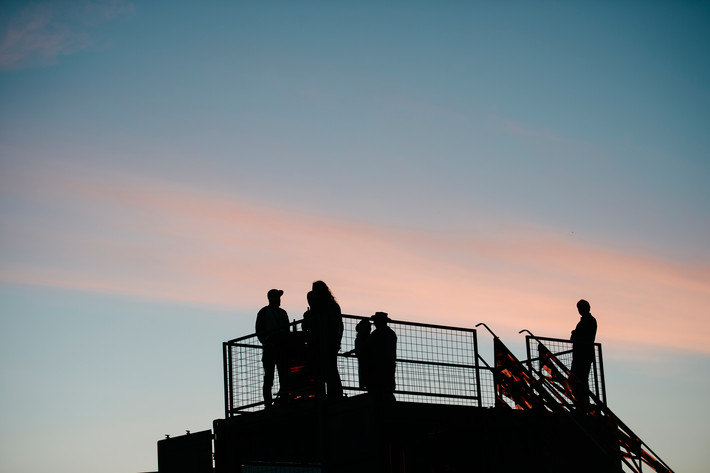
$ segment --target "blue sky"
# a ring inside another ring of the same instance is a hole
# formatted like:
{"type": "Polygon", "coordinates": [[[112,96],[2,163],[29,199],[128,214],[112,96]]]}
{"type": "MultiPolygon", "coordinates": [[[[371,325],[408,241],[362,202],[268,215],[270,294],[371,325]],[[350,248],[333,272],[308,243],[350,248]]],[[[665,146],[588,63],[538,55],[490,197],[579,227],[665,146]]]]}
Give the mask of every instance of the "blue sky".
{"type": "Polygon", "coordinates": [[[393,318],[467,326],[486,321],[520,355],[524,345],[517,331],[525,327],[541,335],[565,337],[577,321],[574,305],[581,296],[591,301],[605,353],[610,407],[677,471],[700,472],[710,461],[704,445],[710,413],[702,400],[710,364],[710,327],[705,316],[710,298],[709,87],[710,8],[704,2],[435,2],[134,2],[130,1],[3,2],[0,13],[0,310],[3,390],[0,394],[0,469],[19,472],[96,471],[109,458],[115,472],[156,470],[155,442],[165,434],[206,428],[222,414],[221,342],[252,331],[254,318],[271,286],[285,289],[284,306],[293,319],[305,310],[305,294],[315,278],[327,281],[346,312],[359,315],[385,309],[393,318]],[[49,447],[48,456],[33,453],[37,441],[49,447]]]}

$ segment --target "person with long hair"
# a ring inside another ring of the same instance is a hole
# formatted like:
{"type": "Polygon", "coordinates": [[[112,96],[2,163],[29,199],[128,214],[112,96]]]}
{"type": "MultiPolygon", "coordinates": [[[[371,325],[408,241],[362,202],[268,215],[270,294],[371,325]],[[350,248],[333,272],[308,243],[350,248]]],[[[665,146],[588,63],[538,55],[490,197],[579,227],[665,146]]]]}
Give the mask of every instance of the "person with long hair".
{"type": "Polygon", "coordinates": [[[343,390],[337,364],[337,356],[340,349],[343,332],[343,323],[341,309],[326,283],[319,280],[312,283],[312,290],[308,294],[309,309],[304,315],[304,328],[309,334],[308,340],[313,354],[313,360],[318,378],[318,394],[326,394],[330,398],[339,398],[343,396],[343,390]]]}

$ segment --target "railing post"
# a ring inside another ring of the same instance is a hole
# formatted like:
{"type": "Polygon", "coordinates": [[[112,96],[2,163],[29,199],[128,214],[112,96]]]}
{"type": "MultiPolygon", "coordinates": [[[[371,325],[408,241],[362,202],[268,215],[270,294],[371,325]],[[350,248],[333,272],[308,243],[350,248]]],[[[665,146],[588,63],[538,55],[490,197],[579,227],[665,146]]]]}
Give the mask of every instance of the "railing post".
{"type": "MultiPolygon", "coordinates": [[[[601,377],[601,399],[606,406],[607,402],[606,392],[605,385],[606,387],[605,380],[603,362],[602,346],[598,343],[599,355],[599,370],[601,377]]],[[[596,377],[596,372],[595,375],[596,377]]]]}
{"type": "Polygon", "coordinates": [[[474,361],[476,381],[476,391],[477,401],[478,407],[482,407],[482,397],[481,386],[480,369],[478,359],[478,351],[477,330],[474,329],[473,333],[474,349],[474,361]]]}
{"type": "Polygon", "coordinates": [[[227,361],[227,344],[225,341],[222,348],[223,364],[224,388],[225,415],[225,418],[227,418],[229,413],[229,390],[228,386],[229,382],[228,374],[227,361]]]}

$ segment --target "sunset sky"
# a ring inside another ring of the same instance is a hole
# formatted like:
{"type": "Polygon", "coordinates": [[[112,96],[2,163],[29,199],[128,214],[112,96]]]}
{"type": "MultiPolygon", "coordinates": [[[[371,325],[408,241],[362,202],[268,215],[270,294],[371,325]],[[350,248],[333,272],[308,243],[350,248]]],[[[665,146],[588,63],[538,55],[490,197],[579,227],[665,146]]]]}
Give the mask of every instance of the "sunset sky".
{"type": "MultiPolygon", "coordinates": [[[[575,304],[582,297],[591,302],[604,352],[609,406],[678,473],[702,473],[710,462],[710,410],[706,400],[710,387],[710,10],[708,2],[653,2],[195,1],[151,2],[103,1],[3,2],[0,11],[0,471],[21,473],[157,471],[156,443],[161,437],[211,428],[211,421],[224,416],[221,342],[253,332],[255,316],[271,287],[284,289],[283,305],[292,319],[301,318],[312,280],[326,280],[346,313],[362,316],[385,310],[395,319],[469,327],[485,321],[523,359],[522,328],[550,337],[568,337],[578,319],[575,304]]],[[[491,337],[478,334],[486,351],[491,337]]]]}

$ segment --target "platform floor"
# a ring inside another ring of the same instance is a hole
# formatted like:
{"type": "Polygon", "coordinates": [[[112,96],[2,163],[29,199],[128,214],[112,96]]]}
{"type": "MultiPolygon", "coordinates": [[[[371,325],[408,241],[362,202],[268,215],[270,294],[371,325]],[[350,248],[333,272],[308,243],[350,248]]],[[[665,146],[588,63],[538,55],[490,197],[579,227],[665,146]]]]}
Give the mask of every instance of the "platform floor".
{"type": "Polygon", "coordinates": [[[311,400],[301,403],[214,421],[215,469],[216,473],[239,472],[242,464],[257,461],[321,464],[323,472],[421,473],[482,472],[500,473],[530,471],[595,473],[621,471],[614,430],[604,425],[602,420],[587,416],[574,416],[542,412],[398,402],[382,403],[363,395],[331,402],[311,400]]]}

